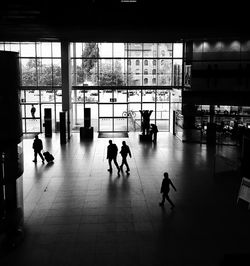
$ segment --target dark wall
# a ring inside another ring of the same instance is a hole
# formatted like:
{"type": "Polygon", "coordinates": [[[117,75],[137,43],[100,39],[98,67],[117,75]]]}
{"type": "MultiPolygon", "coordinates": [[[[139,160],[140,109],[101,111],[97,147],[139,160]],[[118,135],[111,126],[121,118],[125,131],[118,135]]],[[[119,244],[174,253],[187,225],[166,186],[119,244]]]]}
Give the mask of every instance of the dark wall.
{"type": "Polygon", "coordinates": [[[250,41],[245,40],[237,41],[234,40],[230,41],[200,41],[187,43],[185,56],[186,60],[186,64],[190,64],[192,69],[191,87],[186,89],[183,94],[183,101],[186,102],[200,104],[250,105],[250,41]]]}

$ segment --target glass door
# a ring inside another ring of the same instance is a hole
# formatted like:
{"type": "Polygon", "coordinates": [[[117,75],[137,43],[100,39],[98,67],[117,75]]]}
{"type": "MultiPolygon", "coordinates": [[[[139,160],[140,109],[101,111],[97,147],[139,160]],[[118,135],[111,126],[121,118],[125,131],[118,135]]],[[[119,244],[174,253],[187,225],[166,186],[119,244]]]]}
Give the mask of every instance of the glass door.
{"type": "Polygon", "coordinates": [[[107,88],[102,87],[99,91],[99,97],[98,124],[99,132],[128,132],[128,120],[127,111],[128,113],[127,89],[115,87],[107,88]]]}

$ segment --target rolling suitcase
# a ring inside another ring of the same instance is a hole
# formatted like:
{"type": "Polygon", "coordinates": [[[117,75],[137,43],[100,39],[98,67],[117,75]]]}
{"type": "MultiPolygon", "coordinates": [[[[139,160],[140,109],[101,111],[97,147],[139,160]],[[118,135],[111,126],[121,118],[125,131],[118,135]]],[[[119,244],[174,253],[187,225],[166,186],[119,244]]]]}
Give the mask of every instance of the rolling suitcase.
{"type": "Polygon", "coordinates": [[[54,156],[50,153],[47,151],[43,153],[45,159],[49,164],[49,162],[53,162],[54,158],[54,156]]]}

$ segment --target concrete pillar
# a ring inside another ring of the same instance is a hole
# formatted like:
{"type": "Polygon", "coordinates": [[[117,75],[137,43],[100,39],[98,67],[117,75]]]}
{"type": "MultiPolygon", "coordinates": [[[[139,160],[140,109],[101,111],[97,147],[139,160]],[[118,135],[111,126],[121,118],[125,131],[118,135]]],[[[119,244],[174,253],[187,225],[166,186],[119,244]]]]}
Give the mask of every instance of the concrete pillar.
{"type": "Polygon", "coordinates": [[[62,72],[62,111],[67,112],[67,122],[68,120],[67,127],[67,132],[68,138],[69,140],[71,136],[72,122],[72,114],[71,93],[72,86],[71,77],[71,73],[70,52],[70,43],[66,41],[62,41],[64,42],[61,42],[61,54],[62,66],[61,64],[62,72]]]}

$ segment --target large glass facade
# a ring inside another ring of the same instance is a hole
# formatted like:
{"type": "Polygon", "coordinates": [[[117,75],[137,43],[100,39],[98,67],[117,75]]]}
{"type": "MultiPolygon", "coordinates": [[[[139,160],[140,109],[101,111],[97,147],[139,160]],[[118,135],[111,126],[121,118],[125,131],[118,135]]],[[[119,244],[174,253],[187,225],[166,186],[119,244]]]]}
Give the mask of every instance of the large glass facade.
{"type": "Polygon", "coordinates": [[[151,122],[156,123],[161,131],[170,131],[171,111],[181,107],[181,99],[183,59],[182,43],[71,43],[71,54],[73,89],[73,124],[76,129],[83,125],[84,109],[87,105],[91,108],[92,123],[97,131],[141,131],[141,119],[140,110],[153,110],[151,117],[151,122]],[[179,97],[172,97],[173,90],[179,97]]]}
{"type": "Polygon", "coordinates": [[[24,133],[35,133],[43,131],[44,113],[44,108],[52,108],[52,113],[53,129],[56,130],[56,122],[59,121],[59,113],[62,109],[61,74],[61,48],[59,42],[25,42],[21,43],[0,43],[0,50],[14,51],[19,53],[20,63],[21,87],[21,99],[22,111],[23,129],[24,133]]]}
{"type": "MultiPolygon", "coordinates": [[[[180,109],[181,103],[182,77],[183,64],[182,43],[71,43],[70,48],[72,79],[72,95],[73,129],[77,129],[84,124],[84,108],[91,108],[91,123],[95,131],[141,131],[141,119],[140,110],[153,110],[150,121],[156,123],[160,131],[170,131],[171,110],[180,109]]],[[[44,108],[52,108],[53,131],[57,131],[59,124],[59,113],[62,109],[62,94],[61,55],[61,46],[59,42],[27,42],[9,43],[0,43],[0,50],[14,51],[19,52],[21,71],[21,98],[23,125],[24,133],[30,133],[43,132],[44,108]],[[35,106],[35,114],[31,111],[35,106]]]]}

